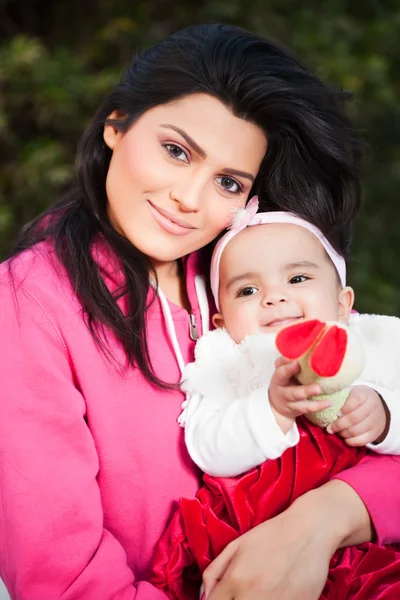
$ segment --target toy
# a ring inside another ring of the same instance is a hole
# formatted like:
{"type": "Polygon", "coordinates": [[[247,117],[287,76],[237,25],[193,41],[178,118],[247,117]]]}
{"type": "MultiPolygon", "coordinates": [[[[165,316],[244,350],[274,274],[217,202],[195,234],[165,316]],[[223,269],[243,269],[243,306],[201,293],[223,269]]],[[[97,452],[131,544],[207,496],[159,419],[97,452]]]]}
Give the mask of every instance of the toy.
{"type": "Polygon", "coordinates": [[[319,383],[324,393],[309,399],[314,400],[328,398],[332,401],[332,406],[316,413],[306,415],[308,419],[323,428],[336,419],[350,392],[350,386],[363,372],[365,364],[365,358],[363,346],[357,337],[347,326],[337,322],[324,322],[315,319],[299,322],[284,328],[277,334],[276,341],[277,348],[281,355],[291,360],[297,360],[301,366],[301,370],[296,379],[302,384],[319,383]]]}

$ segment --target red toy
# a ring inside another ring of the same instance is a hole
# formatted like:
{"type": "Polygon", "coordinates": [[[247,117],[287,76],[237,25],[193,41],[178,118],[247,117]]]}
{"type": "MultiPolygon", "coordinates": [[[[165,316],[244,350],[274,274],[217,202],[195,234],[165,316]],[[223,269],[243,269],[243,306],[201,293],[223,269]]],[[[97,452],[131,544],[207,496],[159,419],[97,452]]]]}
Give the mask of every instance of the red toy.
{"type": "Polygon", "coordinates": [[[365,359],[363,347],[356,336],[343,324],[336,322],[322,322],[316,319],[293,324],[281,330],[276,336],[276,346],[282,356],[299,362],[301,370],[297,377],[298,381],[303,384],[318,383],[324,391],[322,395],[311,398],[313,400],[328,398],[332,401],[332,406],[319,412],[306,415],[312,422],[321,426],[326,426],[337,418],[338,413],[344,404],[350,391],[349,386],[361,375],[365,365],[365,359]]]}

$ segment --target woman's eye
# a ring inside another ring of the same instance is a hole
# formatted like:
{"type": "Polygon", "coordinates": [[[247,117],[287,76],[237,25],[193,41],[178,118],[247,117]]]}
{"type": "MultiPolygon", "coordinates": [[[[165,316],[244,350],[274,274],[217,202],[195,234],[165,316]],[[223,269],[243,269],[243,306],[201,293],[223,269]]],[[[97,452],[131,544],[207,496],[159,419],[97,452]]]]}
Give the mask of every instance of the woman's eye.
{"type": "Polygon", "coordinates": [[[242,187],[240,185],[236,180],[231,177],[227,176],[221,176],[216,178],[217,183],[225,190],[235,194],[239,193],[242,191],[242,187]]]}
{"type": "Polygon", "coordinates": [[[244,288],[242,288],[239,292],[238,297],[244,297],[253,295],[259,290],[253,286],[248,286],[244,288]]]}
{"type": "Polygon", "coordinates": [[[293,284],[302,283],[310,279],[310,278],[304,275],[295,275],[297,276],[293,276],[289,281],[290,284],[293,284]]]}
{"type": "Polygon", "coordinates": [[[182,162],[189,162],[188,157],[185,151],[180,147],[174,144],[165,144],[164,146],[171,157],[182,162]]]}

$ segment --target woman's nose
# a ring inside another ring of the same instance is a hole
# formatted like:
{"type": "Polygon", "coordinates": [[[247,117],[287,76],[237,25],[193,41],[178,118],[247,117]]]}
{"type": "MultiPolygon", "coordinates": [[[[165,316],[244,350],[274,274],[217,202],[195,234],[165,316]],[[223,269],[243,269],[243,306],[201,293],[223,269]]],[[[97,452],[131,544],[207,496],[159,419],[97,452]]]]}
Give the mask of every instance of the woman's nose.
{"type": "Polygon", "coordinates": [[[173,186],[170,192],[170,198],[179,204],[182,211],[187,212],[197,212],[200,210],[202,194],[205,186],[203,182],[197,177],[192,174],[173,186]]]}

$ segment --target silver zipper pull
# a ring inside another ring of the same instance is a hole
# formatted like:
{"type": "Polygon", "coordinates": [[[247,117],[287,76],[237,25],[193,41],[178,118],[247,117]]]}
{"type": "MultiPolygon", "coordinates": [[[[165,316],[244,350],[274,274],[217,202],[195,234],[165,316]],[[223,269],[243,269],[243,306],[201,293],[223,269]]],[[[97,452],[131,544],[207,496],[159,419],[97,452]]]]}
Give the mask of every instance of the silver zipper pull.
{"type": "Polygon", "coordinates": [[[199,338],[199,336],[196,323],[196,318],[194,314],[190,314],[189,317],[190,333],[190,337],[193,341],[197,341],[199,338]]]}

